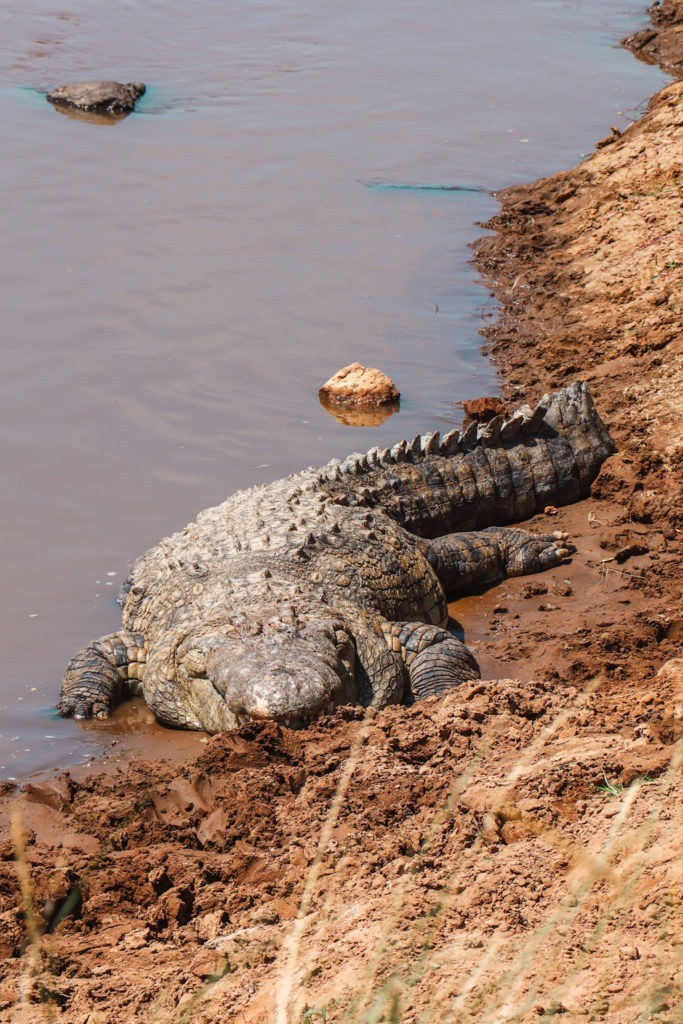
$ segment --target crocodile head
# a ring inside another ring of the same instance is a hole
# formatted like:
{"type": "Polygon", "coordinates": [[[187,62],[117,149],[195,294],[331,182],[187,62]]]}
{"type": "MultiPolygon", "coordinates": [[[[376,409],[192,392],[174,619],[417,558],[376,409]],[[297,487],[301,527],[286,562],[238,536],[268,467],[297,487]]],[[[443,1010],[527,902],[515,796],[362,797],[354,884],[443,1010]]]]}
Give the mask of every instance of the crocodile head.
{"type": "Polygon", "coordinates": [[[341,626],[333,621],[315,620],[300,626],[273,620],[267,623],[252,625],[247,633],[231,627],[216,633],[188,636],[175,652],[175,684],[172,693],[174,699],[191,708],[198,727],[212,732],[237,726],[248,720],[274,720],[293,727],[303,725],[342,704],[355,702],[354,662],[355,654],[353,642],[341,626]]]}

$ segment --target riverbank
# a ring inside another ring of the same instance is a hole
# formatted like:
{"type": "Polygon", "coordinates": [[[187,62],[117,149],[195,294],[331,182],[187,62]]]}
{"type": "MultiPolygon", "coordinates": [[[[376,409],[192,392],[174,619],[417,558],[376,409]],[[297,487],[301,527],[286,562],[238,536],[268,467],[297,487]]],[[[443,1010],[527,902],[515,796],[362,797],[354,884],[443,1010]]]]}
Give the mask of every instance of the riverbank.
{"type": "Polygon", "coordinates": [[[443,700],[384,711],[367,723],[352,709],[300,733],[255,725],[209,741],[201,758],[181,766],[139,761],[114,774],[64,775],[5,797],[0,812],[0,1021],[241,1021],[542,1021],[674,1022],[677,1014],[677,826],[680,822],[680,707],[683,700],[681,527],[683,347],[680,328],[683,275],[682,188],[683,85],[678,82],[654,97],[647,114],[620,136],[612,133],[589,160],[572,170],[501,194],[501,210],[477,250],[478,265],[504,307],[486,335],[491,354],[504,373],[506,397],[517,404],[579,377],[587,380],[620,450],[604,467],[589,501],[559,511],[551,525],[571,532],[579,549],[572,563],[533,579],[515,580],[453,606],[492,683],[467,685],[443,700]],[[19,872],[8,820],[12,812],[20,824],[19,872]],[[20,907],[21,878],[35,928],[27,932],[20,907]]]}

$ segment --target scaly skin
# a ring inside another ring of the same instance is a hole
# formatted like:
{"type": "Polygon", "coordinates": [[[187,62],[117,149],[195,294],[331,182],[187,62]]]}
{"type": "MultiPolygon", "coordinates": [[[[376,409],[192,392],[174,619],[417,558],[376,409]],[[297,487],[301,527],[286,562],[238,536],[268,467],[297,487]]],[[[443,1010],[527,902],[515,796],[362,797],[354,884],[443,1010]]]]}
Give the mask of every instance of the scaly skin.
{"type": "Polygon", "coordinates": [[[440,438],[434,433],[383,451],[377,449],[235,494],[136,560],[122,594],[122,630],[85,647],[67,667],[58,708],[63,715],[105,717],[125,692],[142,693],[158,720],[169,725],[218,732],[251,719],[268,718],[302,725],[336,705],[356,702],[381,706],[424,698],[480,674],[467,647],[446,631],[448,598],[505,577],[538,571],[566,561],[574,550],[564,533],[537,535],[501,525],[585,496],[604,459],[615,450],[584,385],[578,384],[513,415],[440,438]]]}

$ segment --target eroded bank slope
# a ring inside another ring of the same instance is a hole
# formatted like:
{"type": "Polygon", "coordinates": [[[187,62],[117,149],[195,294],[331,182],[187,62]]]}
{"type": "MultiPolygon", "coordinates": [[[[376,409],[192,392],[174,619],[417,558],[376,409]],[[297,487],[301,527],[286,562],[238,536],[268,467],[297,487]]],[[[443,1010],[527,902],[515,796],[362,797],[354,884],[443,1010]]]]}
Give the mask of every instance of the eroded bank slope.
{"type": "Polygon", "coordinates": [[[623,44],[648,63],[657,64],[673,76],[683,77],[683,5],[680,0],[656,0],[648,10],[653,24],[636,32],[625,39],[623,44]]]}
{"type": "Polygon", "coordinates": [[[512,581],[452,609],[466,624],[486,672],[502,681],[467,685],[444,699],[386,711],[364,724],[358,711],[342,712],[303,733],[254,725],[212,741],[201,758],[183,767],[138,762],[112,775],[64,776],[3,799],[0,857],[0,1021],[290,1021],[539,1021],[672,1022],[678,1019],[679,941],[680,714],[683,701],[681,526],[683,227],[683,86],[676,84],[654,98],[647,116],[575,170],[504,194],[494,233],[479,246],[478,261],[506,309],[487,336],[512,396],[529,399],[579,376],[587,379],[621,449],[603,470],[590,501],[559,512],[550,522],[573,532],[580,550],[572,564],[531,580],[512,581]],[[18,866],[8,823],[12,809],[24,829],[18,866]],[[36,908],[32,933],[21,904],[36,908]]]}

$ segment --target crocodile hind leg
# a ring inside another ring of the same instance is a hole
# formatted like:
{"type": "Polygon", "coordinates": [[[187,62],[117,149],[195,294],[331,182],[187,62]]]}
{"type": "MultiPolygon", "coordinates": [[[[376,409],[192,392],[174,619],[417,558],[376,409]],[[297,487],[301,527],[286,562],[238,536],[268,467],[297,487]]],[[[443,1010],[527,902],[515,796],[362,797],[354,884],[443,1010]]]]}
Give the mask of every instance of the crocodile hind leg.
{"type": "Polygon", "coordinates": [[[144,639],[141,635],[119,631],[91,643],[76,654],[67,667],[62,684],[58,708],[60,714],[64,717],[72,716],[77,719],[109,717],[110,712],[125,695],[136,691],[143,674],[146,657],[144,639]]]}
{"type": "Polygon", "coordinates": [[[409,675],[410,687],[407,703],[440,694],[469,680],[480,678],[479,666],[466,645],[446,630],[417,622],[387,622],[383,626],[386,642],[390,649],[401,656],[409,675]]]}
{"type": "Polygon", "coordinates": [[[516,528],[493,527],[480,531],[449,534],[426,542],[426,555],[444,588],[449,599],[461,594],[510,576],[524,575],[545,570],[568,561],[575,550],[566,533],[558,532],[538,535],[516,528]]]}

